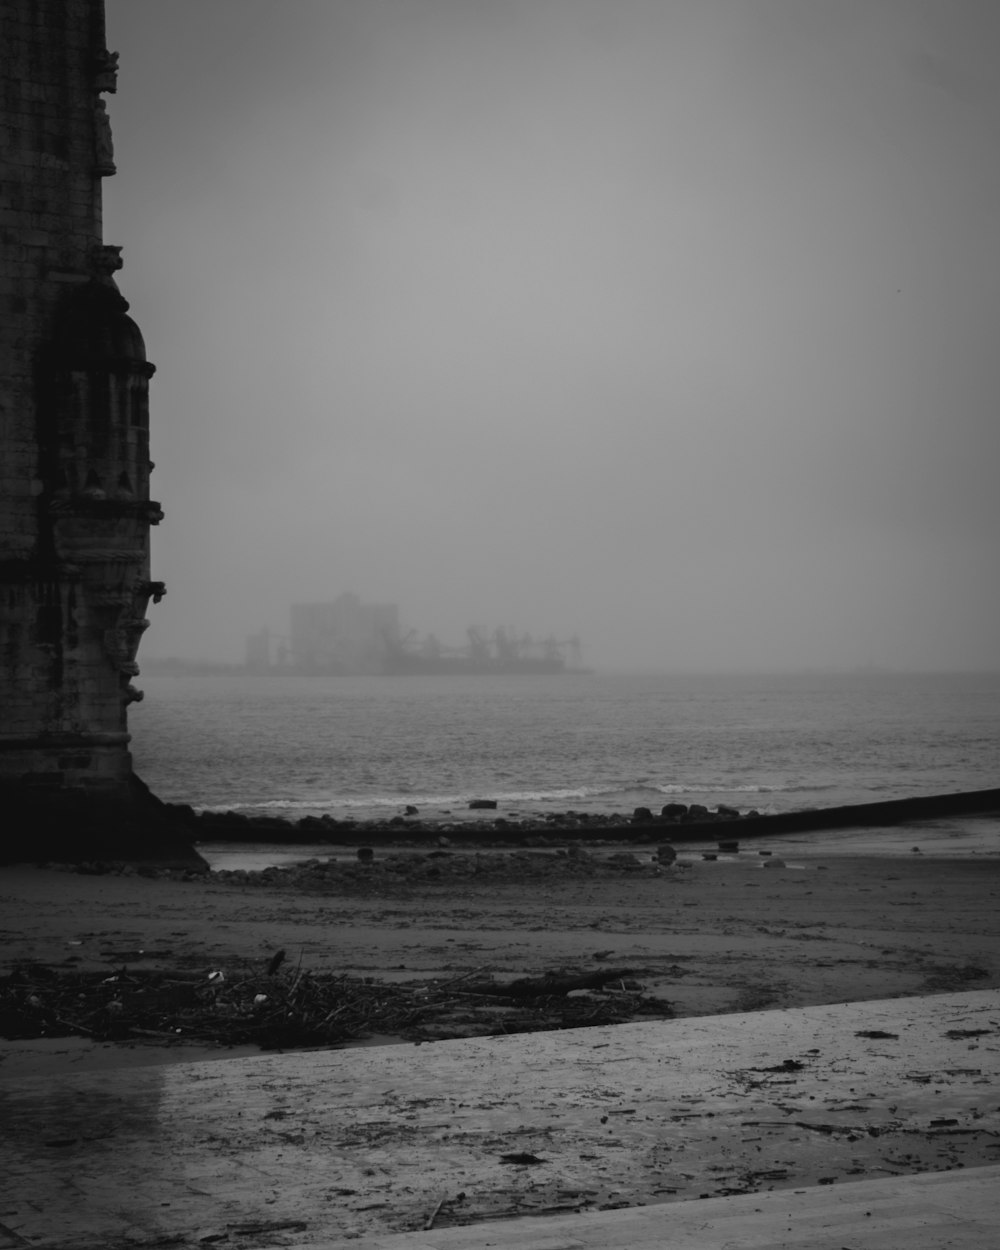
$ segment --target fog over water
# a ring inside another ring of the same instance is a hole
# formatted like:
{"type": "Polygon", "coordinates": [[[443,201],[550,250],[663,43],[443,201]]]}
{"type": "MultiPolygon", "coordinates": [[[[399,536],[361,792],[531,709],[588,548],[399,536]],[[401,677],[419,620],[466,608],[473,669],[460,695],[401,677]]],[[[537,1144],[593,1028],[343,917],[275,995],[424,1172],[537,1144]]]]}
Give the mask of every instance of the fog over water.
{"type": "Polygon", "coordinates": [[[1000,488],[1000,161],[1000,5],[990,0],[146,0],[107,0],[108,46],[122,53],[118,95],[109,100],[119,174],[106,182],[105,240],[125,247],[120,282],[158,369],[151,388],[154,490],[167,515],[154,537],[154,575],[169,584],[139,655],[242,659],[243,635],[262,626],[287,633],[289,603],[333,599],[343,591],[400,604],[404,624],[458,642],[470,623],[582,637],[588,664],[676,669],[807,666],[1000,667],[1000,488]]]}

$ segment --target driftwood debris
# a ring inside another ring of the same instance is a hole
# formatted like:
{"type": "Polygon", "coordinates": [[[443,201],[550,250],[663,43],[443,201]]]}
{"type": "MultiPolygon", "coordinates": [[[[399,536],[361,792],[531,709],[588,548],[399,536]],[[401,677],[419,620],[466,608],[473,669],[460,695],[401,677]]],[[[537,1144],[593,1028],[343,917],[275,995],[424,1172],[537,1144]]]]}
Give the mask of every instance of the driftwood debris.
{"type": "Polygon", "coordinates": [[[334,1045],[378,1033],[415,1041],[620,1023],[639,1018],[672,1016],[671,1003],[650,995],[635,981],[601,992],[602,987],[632,975],[625,969],[576,974],[564,970],[507,984],[493,981],[482,967],[444,981],[428,980],[397,984],[279,964],[275,954],[265,966],[206,970],[116,968],[116,972],[70,972],[41,965],[23,965],[0,979],[0,1038],[23,1038],[79,1035],[103,1041],[186,1041],[228,1046],[255,1043],[265,1049],[334,1045]],[[598,991],[572,996],[571,990],[598,991]]]}
{"type": "Polygon", "coordinates": [[[505,984],[486,982],[472,984],[468,988],[469,992],[510,999],[564,996],[572,991],[579,990],[600,989],[606,985],[636,975],[632,969],[611,969],[587,974],[570,974],[548,973],[539,978],[524,978],[505,984]]]}
{"type": "Polygon", "coordinates": [[[439,1214],[447,1199],[446,1196],[439,1200],[423,1224],[424,1231],[428,1231],[433,1228],[435,1221],[439,1214]]]}

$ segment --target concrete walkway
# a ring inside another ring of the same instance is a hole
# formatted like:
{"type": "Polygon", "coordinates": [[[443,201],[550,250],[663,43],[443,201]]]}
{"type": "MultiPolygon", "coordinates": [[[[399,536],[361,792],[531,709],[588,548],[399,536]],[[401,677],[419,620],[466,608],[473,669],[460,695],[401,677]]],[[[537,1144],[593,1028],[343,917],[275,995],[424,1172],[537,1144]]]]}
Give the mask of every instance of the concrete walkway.
{"type": "Polygon", "coordinates": [[[855,1250],[1000,1244],[1000,1237],[978,1241],[997,1209],[997,1149],[1000,1144],[1000,991],[993,990],[579,1030],[376,1048],[267,1055],[199,1063],[0,1080],[1,1246],[67,1248],[160,1245],[327,1250],[336,1245],[415,1247],[514,1245],[550,1250],[565,1246],[830,1246],[855,1250]]]}
{"type": "Polygon", "coordinates": [[[565,1217],[517,1219],[489,1224],[328,1243],[327,1250],[636,1250],[826,1250],[992,1250],[1000,1243],[1000,1166],[732,1197],[674,1203],[565,1217]]]}

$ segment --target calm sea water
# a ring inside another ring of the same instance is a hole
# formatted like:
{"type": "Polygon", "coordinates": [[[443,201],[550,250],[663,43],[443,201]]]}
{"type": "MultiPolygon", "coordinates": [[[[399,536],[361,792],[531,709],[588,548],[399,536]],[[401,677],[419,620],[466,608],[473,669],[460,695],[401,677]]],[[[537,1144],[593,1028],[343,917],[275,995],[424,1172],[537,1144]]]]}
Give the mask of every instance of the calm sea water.
{"type": "Polygon", "coordinates": [[[285,816],[386,817],[413,803],[426,817],[466,813],[471,798],[496,798],[501,812],[522,814],[574,810],[629,813],[640,804],[656,809],[668,801],[719,803],[769,812],[1000,786],[1000,676],[894,674],[684,677],[592,674],[537,677],[415,676],[395,677],[143,676],[146,700],[130,709],[135,769],[161,798],[203,808],[285,816]]]}

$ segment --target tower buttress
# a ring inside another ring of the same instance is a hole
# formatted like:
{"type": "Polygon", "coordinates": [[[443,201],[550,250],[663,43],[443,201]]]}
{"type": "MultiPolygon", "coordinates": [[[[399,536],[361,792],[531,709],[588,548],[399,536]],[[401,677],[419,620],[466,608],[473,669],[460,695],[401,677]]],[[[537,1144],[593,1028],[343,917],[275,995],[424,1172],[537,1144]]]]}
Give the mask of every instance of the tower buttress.
{"type": "MultiPolygon", "coordinates": [[[[0,211],[0,644],[4,660],[0,696],[0,789],[3,802],[71,818],[82,812],[133,812],[141,785],[132,776],[126,709],[140,695],[131,682],[148,602],[165,591],[150,579],[149,530],[163,515],[150,496],[148,382],[155,368],[147,361],[143,339],[114,280],[120,249],[103,244],[101,181],[116,172],[105,94],[117,91],[117,55],[106,48],[103,0],[0,0],[0,45],[4,47],[6,88],[0,101],[5,196],[0,211]]],[[[96,816],[77,822],[81,828],[101,824],[96,816]]]]}

